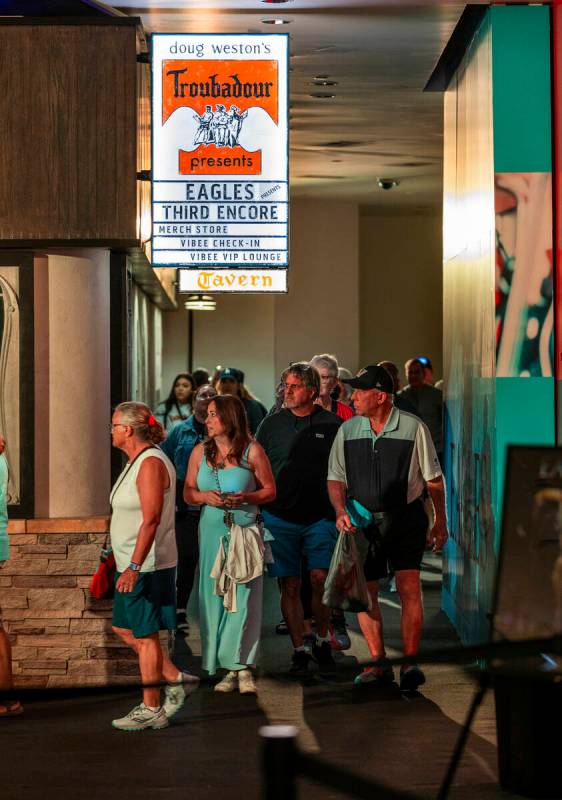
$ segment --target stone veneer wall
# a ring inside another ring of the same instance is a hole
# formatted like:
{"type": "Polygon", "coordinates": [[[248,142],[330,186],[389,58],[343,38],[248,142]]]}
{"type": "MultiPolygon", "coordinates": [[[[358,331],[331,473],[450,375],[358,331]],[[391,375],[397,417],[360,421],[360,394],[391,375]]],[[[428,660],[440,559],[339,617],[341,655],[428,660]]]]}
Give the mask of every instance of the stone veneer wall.
{"type": "Polygon", "coordinates": [[[120,642],[111,631],[111,601],[97,601],[91,598],[87,588],[98,563],[109,521],[107,516],[81,519],[13,520],[9,522],[10,545],[10,559],[0,572],[0,605],[3,610],[4,624],[12,643],[15,686],[51,687],[128,682],[139,679],[136,655],[120,642]]]}

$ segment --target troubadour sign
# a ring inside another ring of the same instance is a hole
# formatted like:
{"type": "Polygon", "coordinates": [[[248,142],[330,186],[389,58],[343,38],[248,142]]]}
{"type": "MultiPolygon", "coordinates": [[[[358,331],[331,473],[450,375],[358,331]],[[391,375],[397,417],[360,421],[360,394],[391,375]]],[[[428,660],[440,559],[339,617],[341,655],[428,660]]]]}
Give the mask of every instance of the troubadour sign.
{"type": "Polygon", "coordinates": [[[153,265],[158,266],[180,266],[180,291],[244,292],[287,291],[288,238],[288,37],[282,34],[256,35],[152,34],[152,131],[153,265]]]}

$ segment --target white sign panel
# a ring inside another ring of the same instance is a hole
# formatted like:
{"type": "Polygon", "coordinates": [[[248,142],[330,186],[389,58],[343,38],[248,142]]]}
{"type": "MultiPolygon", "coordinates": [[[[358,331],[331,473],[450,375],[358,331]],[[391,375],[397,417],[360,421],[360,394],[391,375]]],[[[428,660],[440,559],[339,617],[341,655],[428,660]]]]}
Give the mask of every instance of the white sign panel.
{"type": "Polygon", "coordinates": [[[211,283],[207,291],[286,291],[288,259],[288,36],[283,34],[258,35],[152,34],[152,213],[153,223],[152,258],[154,266],[180,266],[180,285],[187,291],[203,291],[199,284],[211,283]],[[267,281],[251,281],[247,288],[243,282],[220,280],[240,269],[249,274],[255,269],[265,279],[271,272],[271,287],[267,281]]]}

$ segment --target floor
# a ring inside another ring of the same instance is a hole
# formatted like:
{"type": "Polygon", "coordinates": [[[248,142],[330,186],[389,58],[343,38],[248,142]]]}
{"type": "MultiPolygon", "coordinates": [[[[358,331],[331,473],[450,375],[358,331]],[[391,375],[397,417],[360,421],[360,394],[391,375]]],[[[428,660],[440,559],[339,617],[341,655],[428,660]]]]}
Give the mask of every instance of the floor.
{"type": "MultiPolygon", "coordinates": [[[[258,697],[214,694],[211,683],[205,680],[166,730],[126,734],[111,729],[110,720],[127,712],[137,701],[138,693],[128,689],[100,696],[28,702],[24,716],[3,721],[0,731],[0,797],[5,800],[118,798],[192,798],[196,800],[258,798],[262,792],[259,773],[260,727],[267,724],[290,723],[299,727],[298,743],[301,750],[386,785],[421,797],[436,797],[475,687],[471,674],[460,666],[428,666],[422,694],[404,697],[395,686],[363,692],[351,689],[351,679],[368,653],[353,616],[348,614],[353,648],[338,656],[338,674],[330,680],[315,675],[305,686],[290,680],[285,673],[291,652],[288,637],[275,635],[274,628],[280,617],[276,581],[267,580],[261,667],[258,697]]],[[[454,800],[516,797],[498,788],[493,696],[489,694],[479,711],[450,795],[454,800]]],[[[455,633],[440,609],[440,563],[434,556],[427,557],[423,573],[426,620],[423,645],[429,649],[457,644],[455,633]]],[[[385,591],[382,598],[389,654],[399,655],[399,607],[396,593],[385,591]]],[[[197,672],[200,648],[196,623],[186,641],[176,643],[175,658],[179,664],[197,672]]],[[[299,779],[299,796],[310,800],[345,796],[310,780],[299,779]]]]}

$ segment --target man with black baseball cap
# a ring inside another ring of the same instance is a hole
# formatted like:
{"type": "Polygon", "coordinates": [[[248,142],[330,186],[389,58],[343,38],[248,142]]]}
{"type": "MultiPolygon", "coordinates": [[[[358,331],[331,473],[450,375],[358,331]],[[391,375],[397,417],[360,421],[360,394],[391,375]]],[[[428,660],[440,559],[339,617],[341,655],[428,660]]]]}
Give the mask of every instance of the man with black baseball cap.
{"type": "Polygon", "coordinates": [[[400,670],[400,688],[411,692],[426,681],[416,662],[423,622],[420,570],[421,562],[427,539],[435,549],[441,549],[447,538],[444,485],[441,470],[428,428],[418,417],[398,409],[393,404],[394,383],[390,374],[381,366],[370,365],[360,371],[355,378],[343,380],[354,388],[352,399],[357,416],[343,423],[338,432],[331,450],[328,471],[328,490],[336,515],[337,528],[353,535],[360,527],[369,544],[364,569],[372,601],[371,611],[358,614],[358,620],[374,660],[373,666],[366,669],[355,680],[355,684],[361,686],[391,682],[394,678],[392,667],[387,662],[382,633],[382,618],[378,602],[378,580],[387,576],[389,564],[394,572],[402,606],[402,634],[404,655],[410,659],[400,670]],[[429,532],[422,496],[426,486],[435,507],[435,524],[429,532]]]}

